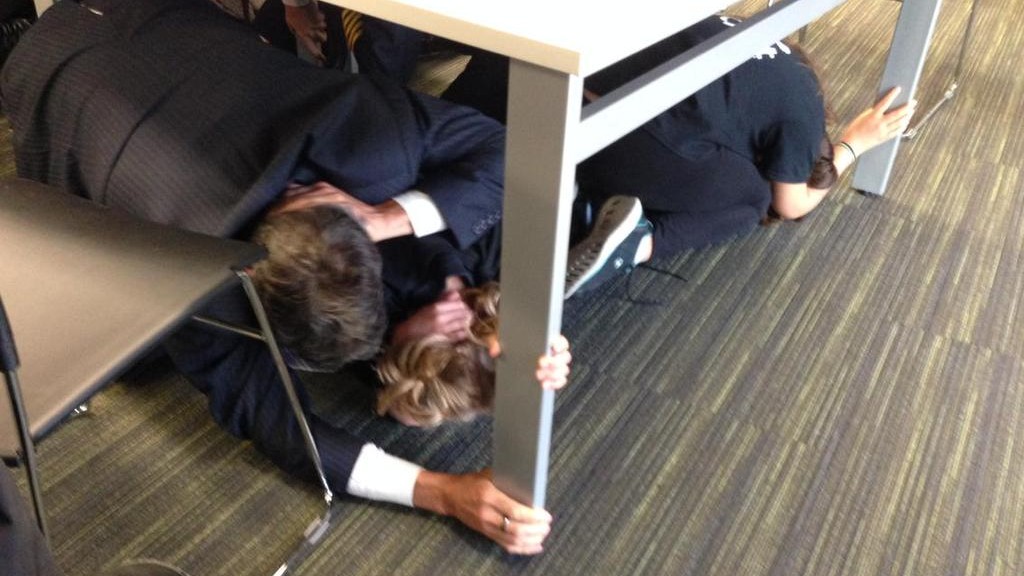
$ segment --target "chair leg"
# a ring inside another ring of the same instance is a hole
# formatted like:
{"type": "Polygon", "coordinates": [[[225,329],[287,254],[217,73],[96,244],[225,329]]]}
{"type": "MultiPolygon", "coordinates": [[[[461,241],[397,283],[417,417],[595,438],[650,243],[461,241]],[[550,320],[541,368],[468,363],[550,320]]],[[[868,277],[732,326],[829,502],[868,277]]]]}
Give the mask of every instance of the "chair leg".
{"type": "Polygon", "coordinates": [[[89,402],[84,402],[72,410],[67,417],[67,420],[70,420],[85,416],[91,415],[91,406],[89,402]]]}
{"type": "Polygon", "coordinates": [[[38,479],[38,471],[35,452],[30,430],[16,371],[5,372],[5,378],[17,428],[22,451],[22,458],[24,462],[35,514],[39,528],[49,545],[49,533],[47,525],[46,516],[42,501],[42,494],[38,479]]]}
{"type": "Polygon", "coordinates": [[[269,348],[303,435],[307,450],[313,462],[319,480],[324,490],[324,496],[327,508],[321,516],[313,520],[304,532],[303,539],[289,558],[274,572],[274,576],[284,576],[306,559],[329,531],[335,513],[334,502],[334,495],[328,484],[320,456],[286,364],[277,344],[264,309],[250,277],[243,271],[235,271],[241,280],[248,299],[262,331],[262,339],[269,348]]]}
{"type": "Polygon", "coordinates": [[[935,103],[921,118],[915,126],[908,128],[901,137],[906,140],[911,140],[916,137],[925,126],[939,110],[943,106],[955,97],[960,84],[967,52],[971,40],[976,18],[976,9],[978,0],[972,0],[964,36],[961,43],[957,61],[954,69],[952,81],[940,100],[935,103]]]}
{"type": "Polygon", "coordinates": [[[318,478],[325,492],[325,501],[329,507],[333,502],[333,493],[328,484],[320,456],[286,364],[277,344],[264,309],[250,277],[243,271],[237,271],[262,333],[262,338],[268,347],[300,427],[307,450],[313,462],[318,478]]]}
{"type": "Polygon", "coordinates": [[[169,564],[155,560],[147,560],[130,561],[114,569],[108,571],[104,571],[100,576],[189,576],[187,573],[169,564]]]}
{"type": "Polygon", "coordinates": [[[312,521],[304,532],[302,540],[287,560],[279,566],[272,576],[284,576],[290,573],[304,561],[315,549],[319,544],[321,540],[328,532],[335,515],[336,508],[332,505],[319,517],[312,521]]]}
{"type": "Polygon", "coordinates": [[[298,422],[309,455],[314,465],[318,479],[324,491],[324,497],[327,507],[323,514],[312,521],[304,532],[302,540],[288,559],[274,572],[274,576],[284,576],[306,559],[328,532],[336,512],[334,494],[327,482],[321,459],[292,379],[272,331],[264,309],[250,277],[243,271],[236,271],[260,327],[259,331],[207,317],[194,316],[192,320],[220,329],[264,342],[270,351],[290,404],[298,422]]]}

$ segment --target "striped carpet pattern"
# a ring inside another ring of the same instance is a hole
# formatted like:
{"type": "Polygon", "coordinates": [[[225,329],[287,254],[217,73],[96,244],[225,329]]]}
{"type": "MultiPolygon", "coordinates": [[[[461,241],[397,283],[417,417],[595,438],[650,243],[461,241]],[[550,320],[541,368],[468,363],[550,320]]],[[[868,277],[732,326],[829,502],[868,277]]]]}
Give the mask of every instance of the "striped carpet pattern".
{"type": "MultiPolygon", "coordinates": [[[[849,190],[848,179],[805,221],[763,228],[746,237],[656,263],[686,280],[643,269],[595,295],[567,302],[564,329],[574,346],[574,379],[557,398],[548,505],[557,520],[542,556],[512,557],[454,521],[394,506],[344,499],[340,522],[298,575],[592,575],[851,576],[1016,575],[1024,572],[1024,197],[1021,192],[1024,143],[1016,123],[1024,111],[1024,81],[1015,69],[1024,52],[1024,31],[1013,18],[1024,8],[1023,0],[978,0],[978,21],[956,97],[917,138],[904,144],[886,197],[872,199],[849,190]]],[[[91,414],[68,423],[39,445],[57,559],[69,576],[90,575],[131,557],[167,560],[199,576],[271,575],[322,503],[314,487],[283,475],[246,443],[217,430],[206,414],[203,399],[172,371],[160,366],[109,388],[95,400],[91,414]]],[[[407,430],[371,416],[372,393],[362,373],[307,377],[319,413],[394,452],[430,467],[457,472],[483,468],[490,460],[490,420],[426,431],[407,430]]],[[[809,27],[805,44],[823,71],[838,119],[849,119],[872,102],[899,4],[888,0],[852,0],[809,27]]],[[[945,91],[954,70],[970,1],[947,0],[918,95],[922,112],[945,91]]],[[[0,175],[13,172],[9,138],[0,139],[0,175]]]]}

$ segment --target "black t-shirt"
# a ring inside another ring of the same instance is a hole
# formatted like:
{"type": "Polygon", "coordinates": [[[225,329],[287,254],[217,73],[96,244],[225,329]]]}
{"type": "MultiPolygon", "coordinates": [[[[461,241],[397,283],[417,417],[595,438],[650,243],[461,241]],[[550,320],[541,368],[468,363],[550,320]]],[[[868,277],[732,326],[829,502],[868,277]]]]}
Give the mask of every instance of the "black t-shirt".
{"type": "MultiPolygon", "coordinates": [[[[720,146],[751,160],[767,180],[800,183],[808,180],[825,134],[825,113],[820,87],[813,73],[794,52],[792,48],[779,41],[644,125],[644,129],[682,157],[699,161],[720,146]]],[[[738,19],[714,15],[586,79],[587,88],[598,94],[604,94],[736,24],[738,19]]]]}

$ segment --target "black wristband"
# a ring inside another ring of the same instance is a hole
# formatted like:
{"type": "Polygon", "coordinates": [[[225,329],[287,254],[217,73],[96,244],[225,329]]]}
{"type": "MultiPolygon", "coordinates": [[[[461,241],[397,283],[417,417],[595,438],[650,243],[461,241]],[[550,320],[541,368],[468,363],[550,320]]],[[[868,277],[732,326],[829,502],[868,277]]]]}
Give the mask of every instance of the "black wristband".
{"type": "Polygon", "coordinates": [[[848,142],[844,141],[839,141],[839,145],[846,149],[853,157],[854,161],[858,160],[858,155],[852,146],[848,142]]]}

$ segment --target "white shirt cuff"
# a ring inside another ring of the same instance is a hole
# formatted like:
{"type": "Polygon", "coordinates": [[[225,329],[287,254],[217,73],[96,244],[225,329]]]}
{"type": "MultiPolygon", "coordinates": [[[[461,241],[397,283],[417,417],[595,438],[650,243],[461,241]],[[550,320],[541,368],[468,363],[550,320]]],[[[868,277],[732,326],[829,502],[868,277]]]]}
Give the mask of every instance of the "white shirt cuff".
{"type": "Polygon", "coordinates": [[[422,469],[417,465],[388,454],[372,443],[367,443],[362,447],[352,471],[346,489],[349,494],[377,501],[389,502],[411,507],[413,506],[413,493],[417,477],[422,469]]]}
{"type": "Polygon", "coordinates": [[[436,205],[428,195],[420,191],[411,190],[392,198],[403,208],[409,219],[415,236],[421,237],[448,229],[447,224],[436,205]]]}
{"type": "Polygon", "coordinates": [[[305,6],[314,0],[282,0],[282,3],[286,6],[300,7],[305,6]]]}

